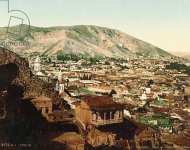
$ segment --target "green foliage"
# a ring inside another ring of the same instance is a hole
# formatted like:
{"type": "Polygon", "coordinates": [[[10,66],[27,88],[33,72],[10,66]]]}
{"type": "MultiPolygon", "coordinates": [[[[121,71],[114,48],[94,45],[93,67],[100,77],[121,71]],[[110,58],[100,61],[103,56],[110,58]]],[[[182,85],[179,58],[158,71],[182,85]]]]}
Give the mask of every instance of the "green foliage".
{"type": "Polygon", "coordinates": [[[172,121],[169,117],[161,115],[154,115],[152,116],[141,116],[139,120],[141,123],[146,124],[153,126],[155,126],[157,128],[161,127],[164,128],[171,128],[172,126],[172,121]],[[158,124],[157,125],[153,125],[150,121],[154,121],[152,120],[156,120],[158,124]]]}
{"type": "Polygon", "coordinates": [[[153,103],[160,106],[164,106],[168,103],[163,100],[157,100],[153,103]]]}
{"type": "Polygon", "coordinates": [[[110,62],[109,61],[105,61],[105,65],[110,65],[110,62]]]}
{"type": "Polygon", "coordinates": [[[98,64],[96,63],[103,59],[103,57],[99,55],[95,55],[97,56],[91,57],[89,58],[90,64],[93,65],[98,64]]]}
{"type": "Polygon", "coordinates": [[[67,60],[72,60],[77,61],[78,60],[78,56],[73,54],[58,54],[57,57],[58,60],[69,61],[67,60]]]}
{"type": "Polygon", "coordinates": [[[73,61],[78,61],[82,59],[83,59],[90,62],[90,64],[95,64],[101,60],[103,59],[103,57],[98,55],[97,55],[94,57],[92,57],[87,54],[78,54],[68,53],[64,53],[60,52],[57,56],[58,61],[59,60],[66,61],[72,60],[73,61]]]}
{"type": "Polygon", "coordinates": [[[74,28],[73,26],[73,30],[78,33],[78,34],[82,36],[91,38],[95,36],[90,32],[86,26],[75,26],[74,28]]]}
{"type": "Polygon", "coordinates": [[[107,29],[107,34],[112,38],[116,35],[115,31],[110,29],[107,29]]]}
{"type": "Polygon", "coordinates": [[[84,54],[78,54],[68,53],[64,53],[60,52],[59,54],[58,52],[57,58],[58,60],[67,61],[71,60],[74,61],[78,61],[82,59],[83,59],[87,60],[88,56],[84,54]]]}
{"type": "Polygon", "coordinates": [[[169,56],[172,55],[162,49],[158,48],[159,53],[162,57],[167,56],[169,56]]]}
{"type": "Polygon", "coordinates": [[[171,63],[171,64],[166,66],[166,69],[170,69],[173,70],[174,69],[184,73],[188,73],[186,74],[190,75],[190,67],[185,65],[186,64],[181,64],[174,62],[176,63],[171,63]]]}
{"type": "Polygon", "coordinates": [[[25,37],[19,37],[15,39],[18,41],[23,42],[25,39],[25,37]]]}
{"type": "Polygon", "coordinates": [[[50,32],[52,31],[48,28],[33,28],[32,31],[35,32],[44,32],[42,33],[47,34],[49,32],[50,32]]]}
{"type": "Polygon", "coordinates": [[[116,31],[111,29],[105,28],[104,29],[103,27],[102,32],[107,35],[111,38],[115,37],[116,35],[116,31]]]}
{"type": "Polygon", "coordinates": [[[70,32],[67,32],[67,37],[68,37],[77,41],[83,43],[83,42],[77,34],[74,34],[70,32]]]}

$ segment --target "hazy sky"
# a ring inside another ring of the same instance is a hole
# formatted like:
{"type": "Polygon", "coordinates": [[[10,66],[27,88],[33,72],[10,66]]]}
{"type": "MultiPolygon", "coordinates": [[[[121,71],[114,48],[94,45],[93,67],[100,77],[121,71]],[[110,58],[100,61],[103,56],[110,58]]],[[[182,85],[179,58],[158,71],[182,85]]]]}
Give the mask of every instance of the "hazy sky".
{"type": "MultiPolygon", "coordinates": [[[[83,24],[92,25],[96,25],[114,28],[118,29],[134,36],[143,40],[151,43],[165,49],[169,51],[179,51],[177,52],[185,51],[190,53],[190,0],[29,0],[10,0],[10,5],[11,9],[20,9],[24,11],[29,15],[32,25],[39,26],[55,26],[76,25],[83,24]]],[[[6,26],[8,22],[7,3],[0,0],[0,26],[6,26]]]]}

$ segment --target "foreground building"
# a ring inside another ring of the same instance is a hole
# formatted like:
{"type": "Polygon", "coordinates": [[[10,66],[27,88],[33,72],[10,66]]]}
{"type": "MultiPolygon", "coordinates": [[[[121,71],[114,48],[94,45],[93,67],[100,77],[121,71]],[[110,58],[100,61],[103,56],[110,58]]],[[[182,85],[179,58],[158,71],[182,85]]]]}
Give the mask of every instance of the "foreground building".
{"type": "Polygon", "coordinates": [[[84,96],[79,104],[77,104],[76,109],[76,120],[80,122],[84,127],[85,128],[89,125],[97,126],[108,125],[108,124],[121,123],[123,122],[123,112],[124,108],[123,105],[117,103],[113,101],[112,97],[106,96],[91,96],[87,95],[89,96],[84,96]]]}
{"type": "Polygon", "coordinates": [[[141,150],[142,147],[158,149],[160,147],[159,143],[160,139],[160,135],[158,131],[150,127],[135,122],[135,121],[124,119],[124,105],[118,103],[114,101],[112,97],[108,96],[93,96],[88,95],[82,97],[80,102],[77,102],[75,112],[76,119],[83,127],[86,132],[86,140],[88,144],[95,148],[100,147],[103,145],[106,145],[110,147],[130,149],[131,150],[136,149],[141,150]]]}
{"type": "Polygon", "coordinates": [[[42,115],[47,118],[49,113],[50,115],[52,112],[53,104],[51,99],[47,97],[43,96],[39,96],[41,97],[38,97],[32,100],[32,102],[33,104],[42,115]]]}

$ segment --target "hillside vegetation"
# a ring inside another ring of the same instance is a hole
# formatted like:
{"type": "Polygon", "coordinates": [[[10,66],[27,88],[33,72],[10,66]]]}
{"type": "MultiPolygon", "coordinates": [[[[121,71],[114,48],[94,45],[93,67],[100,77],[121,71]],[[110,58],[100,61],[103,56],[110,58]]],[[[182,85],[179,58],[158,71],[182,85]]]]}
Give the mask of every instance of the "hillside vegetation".
{"type": "MultiPolygon", "coordinates": [[[[89,55],[93,57],[99,55],[97,56],[116,57],[132,57],[136,56],[150,58],[161,58],[173,56],[165,51],[157,47],[124,33],[117,30],[107,28],[103,27],[84,25],[77,25],[79,26],[55,27],[46,28],[38,27],[31,27],[31,31],[29,36],[25,39],[29,42],[30,46],[26,48],[27,47],[17,47],[13,45],[12,48],[18,53],[31,53],[38,52],[44,55],[51,56],[56,56],[61,53],[72,53],[76,54],[89,55]]],[[[6,31],[4,28],[0,28],[0,38],[5,37],[6,31]]]]}

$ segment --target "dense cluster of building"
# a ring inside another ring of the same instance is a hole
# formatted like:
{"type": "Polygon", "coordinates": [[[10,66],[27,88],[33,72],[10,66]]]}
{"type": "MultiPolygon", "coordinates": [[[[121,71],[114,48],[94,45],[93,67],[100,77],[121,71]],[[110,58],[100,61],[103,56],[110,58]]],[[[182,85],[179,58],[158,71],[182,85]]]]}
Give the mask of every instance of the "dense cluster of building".
{"type": "Polygon", "coordinates": [[[178,149],[190,146],[187,141],[190,141],[190,75],[174,70],[167,69],[167,65],[177,61],[172,59],[165,60],[151,59],[116,60],[110,58],[106,58],[96,62],[96,64],[89,64],[87,60],[71,61],[73,60],[63,62],[57,60],[48,62],[43,58],[38,57],[30,60],[29,61],[34,74],[46,82],[50,82],[54,84],[56,90],[60,97],[61,108],[54,108],[53,103],[50,99],[43,97],[32,100],[34,104],[49,121],[56,121],[60,122],[65,120],[65,118],[69,119],[69,114],[65,117],[65,112],[73,112],[72,121],[80,127],[84,138],[84,142],[95,148],[103,145],[120,147],[124,147],[130,149],[135,149],[151,148],[160,149],[161,147],[178,149]]]}

